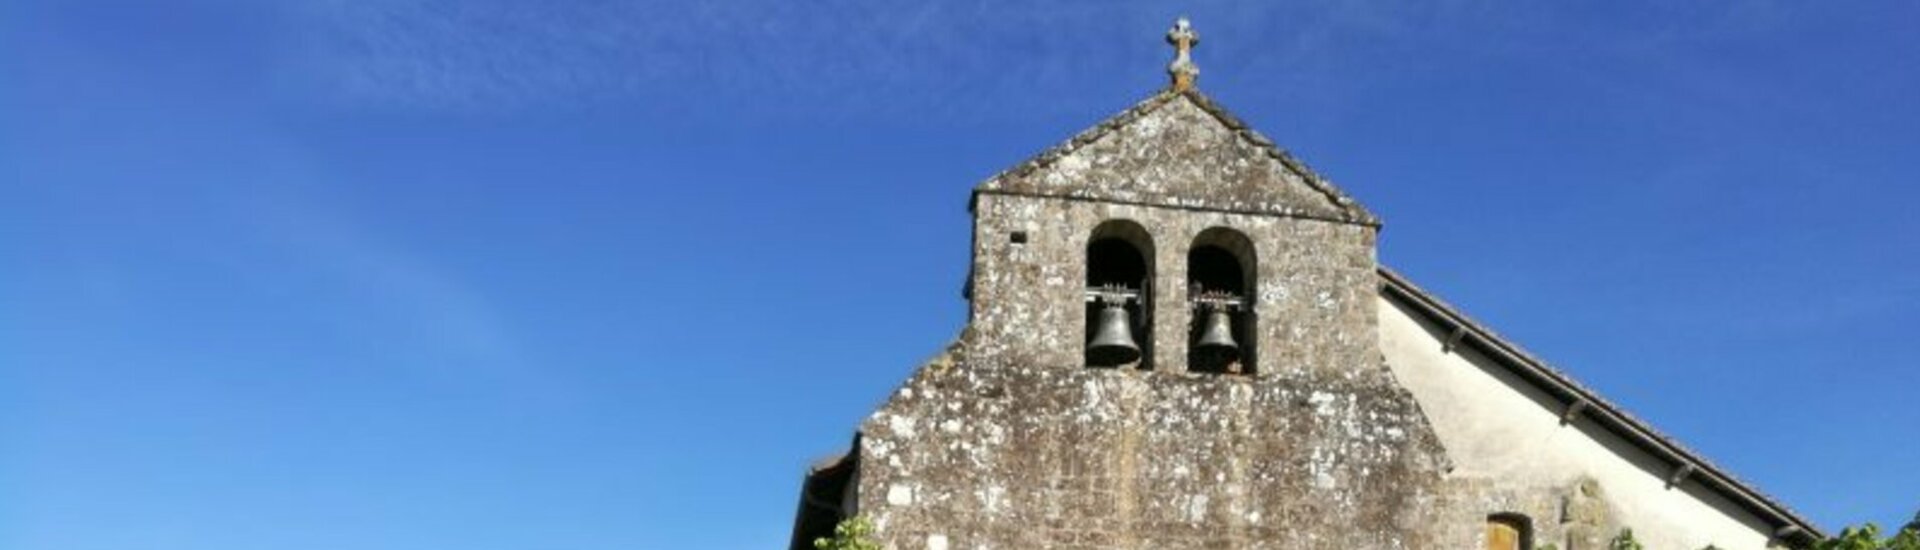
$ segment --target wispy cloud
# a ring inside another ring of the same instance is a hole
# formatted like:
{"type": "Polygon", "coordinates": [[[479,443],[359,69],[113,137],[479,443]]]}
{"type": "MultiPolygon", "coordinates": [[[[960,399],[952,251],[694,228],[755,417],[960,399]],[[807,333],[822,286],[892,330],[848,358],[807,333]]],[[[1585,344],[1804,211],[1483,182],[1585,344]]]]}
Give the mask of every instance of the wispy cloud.
{"type": "Polygon", "coordinates": [[[348,303],[328,305],[328,296],[313,296],[316,311],[338,306],[334,314],[353,317],[350,334],[376,333],[392,338],[390,349],[398,362],[430,369],[452,369],[462,374],[519,377],[530,364],[507,319],[485,294],[450,270],[396,243],[397,239],[377,234],[321,200],[280,189],[241,203],[241,219],[266,248],[264,258],[283,266],[279,269],[305,275],[294,278],[315,280],[318,290],[348,303]]]}
{"type": "Polygon", "coordinates": [[[1182,10],[1200,19],[1203,71],[1274,91],[1356,86],[1354,65],[1377,66],[1382,77],[1395,72],[1433,70],[1430,55],[1521,55],[1573,42],[1595,50],[1640,51],[1679,41],[1721,39],[1771,31],[1790,19],[1776,4],[1743,4],[1744,8],[1634,8],[1610,21],[1587,21],[1579,11],[1469,0],[1435,2],[1321,1],[1282,3],[1198,2],[1185,6],[1105,1],[1032,3],[1001,0],[938,3],[843,0],[803,2],[516,2],[504,0],[394,0],[363,2],[328,0],[309,5],[314,75],[332,96],[363,104],[462,110],[545,108],[606,102],[657,102],[671,110],[783,108],[773,116],[805,111],[923,116],[992,117],[1012,97],[1024,113],[1081,110],[1090,96],[1106,107],[1117,83],[1136,83],[1144,93],[1161,83],[1160,69],[1168,54],[1158,34],[1182,10]]]}
{"type": "Polygon", "coordinates": [[[328,89],[353,100],[453,109],[494,108],[612,100],[696,101],[681,108],[728,108],[735,103],[780,104],[901,114],[977,114],[993,107],[976,98],[1025,96],[1040,104],[1071,103],[1087,89],[1109,90],[1116,74],[1157,87],[1166,52],[1157,35],[1177,12],[1142,4],[1119,9],[1109,2],[1026,3],[1022,2],[911,3],[895,2],[699,2],[669,5],[651,2],[527,3],[488,1],[395,0],[387,2],[321,3],[310,15],[323,23],[313,52],[328,89]]]}

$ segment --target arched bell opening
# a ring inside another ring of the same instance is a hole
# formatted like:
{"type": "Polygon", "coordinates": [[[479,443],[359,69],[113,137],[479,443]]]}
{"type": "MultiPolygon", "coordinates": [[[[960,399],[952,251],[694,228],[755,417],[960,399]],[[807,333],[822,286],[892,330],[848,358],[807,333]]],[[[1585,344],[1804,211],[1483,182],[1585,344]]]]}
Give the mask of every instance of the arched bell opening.
{"type": "Polygon", "coordinates": [[[1153,343],[1152,335],[1151,282],[1153,271],[1151,238],[1142,226],[1128,220],[1109,220],[1096,227],[1089,239],[1086,252],[1085,321],[1085,361],[1088,366],[1110,368],[1131,366],[1142,369],[1150,369],[1153,343]]]}
{"type": "Polygon", "coordinates": [[[1188,253],[1188,298],[1192,313],[1189,333],[1188,370],[1194,372],[1229,374],[1253,374],[1257,347],[1254,291],[1257,273],[1252,242],[1243,234],[1227,228],[1211,228],[1198,235],[1188,253]]]}

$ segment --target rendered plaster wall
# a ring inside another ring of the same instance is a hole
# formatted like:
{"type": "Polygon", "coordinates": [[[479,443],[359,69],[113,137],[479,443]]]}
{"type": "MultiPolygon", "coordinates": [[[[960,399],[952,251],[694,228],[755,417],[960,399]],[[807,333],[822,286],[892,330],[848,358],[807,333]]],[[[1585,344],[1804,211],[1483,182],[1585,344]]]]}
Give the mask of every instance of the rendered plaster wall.
{"type": "Polygon", "coordinates": [[[1653,457],[1584,419],[1562,426],[1557,402],[1488,359],[1467,349],[1442,351],[1447,333],[1384,297],[1375,301],[1380,312],[1381,347],[1395,376],[1417,399],[1457,469],[1450,474],[1462,485],[1461,501],[1469,505],[1453,523],[1500,512],[1521,512],[1531,516],[1543,543],[1554,542],[1564,549],[1596,548],[1590,535],[1610,536],[1622,526],[1630,527],[1647,548],[1685,550],[1713,545],[1730,550],[1767,548],[1769,531],[1764,522],[1718,496],[1686,481],[1670,489],[1665,484],[1673,466],[1653,457]],[[1575,494],[1568,489],[1584,484],[1595,489],[1584,508],[1559,506],[1575,494]]]}

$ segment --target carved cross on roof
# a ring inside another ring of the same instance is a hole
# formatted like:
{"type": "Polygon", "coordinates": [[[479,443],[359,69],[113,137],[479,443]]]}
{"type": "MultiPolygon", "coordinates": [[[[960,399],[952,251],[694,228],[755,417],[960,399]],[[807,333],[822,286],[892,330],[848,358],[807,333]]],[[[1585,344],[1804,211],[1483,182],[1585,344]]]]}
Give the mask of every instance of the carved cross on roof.
{"type": "Polygon", "coordinates": [[[1168,71],[1172,79],[1172,86],[1175,91],[1184,91],[1192,89],[1199,73],[1199,69],[1190,58],[1191,49],[1199,43],[1199,34],[1193,30],[1187,17],[1179,17],[1166,36],[1166,41],[1175,47],[1175,57],[1168,67],[1168,71]]]}

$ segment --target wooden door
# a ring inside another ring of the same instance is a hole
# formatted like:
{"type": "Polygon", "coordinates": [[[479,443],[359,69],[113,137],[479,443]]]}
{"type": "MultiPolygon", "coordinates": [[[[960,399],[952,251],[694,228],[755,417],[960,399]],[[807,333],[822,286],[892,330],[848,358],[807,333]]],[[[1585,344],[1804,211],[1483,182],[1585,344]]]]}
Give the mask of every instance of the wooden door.
{"type": "Polygon", "coordinates": [[[1521,532],[1516,526],[1509,523],[1497,520],[1491,520],[1487,523],[1486,538],[1486,550],[1523,550],[1521,543],[1521,532]]]}

